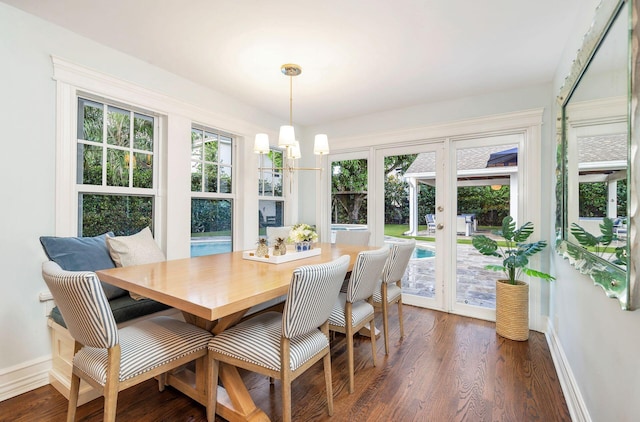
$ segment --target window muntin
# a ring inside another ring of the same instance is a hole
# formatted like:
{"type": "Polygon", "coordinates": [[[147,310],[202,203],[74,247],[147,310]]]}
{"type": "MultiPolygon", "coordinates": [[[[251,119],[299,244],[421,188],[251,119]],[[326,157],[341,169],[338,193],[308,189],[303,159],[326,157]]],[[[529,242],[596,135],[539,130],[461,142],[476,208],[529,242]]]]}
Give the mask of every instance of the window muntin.
{"type": "Polygon", "coordinates": [[[155,193],[154,189],[155,169],[156,120],[152,115],[104,102],[78,97],[77,102],[77,163],[76,170],[78,222],[78,236],[95,236],[111,230],[117,235],[127,235],[135,233],[147,226],[153,228],[155,193]]]}
{"type": "Polygon", "coordinates": [[[232,137],[215,131],[193,126],[191,134],[191,192],[200,192],[232,194],[232,137]]]}
{"type": "Polygon", "coordinates": [[[282,188],[283,182],[283,174],[282,170],[283,166],[283,160],[284,156],[283,151],[272,148],[268,154],[261,154],[259,157],[259,195],[262,196],[283,197],[283,192],[282,188]]]}
{"type": "Polygon", "coordinates": [[[78,124],[77,145],[78,151],[77,184],[152,189],[154,185],[154,156],[155,122],[154,117],[122,108],[78,97],[78,124]]]}

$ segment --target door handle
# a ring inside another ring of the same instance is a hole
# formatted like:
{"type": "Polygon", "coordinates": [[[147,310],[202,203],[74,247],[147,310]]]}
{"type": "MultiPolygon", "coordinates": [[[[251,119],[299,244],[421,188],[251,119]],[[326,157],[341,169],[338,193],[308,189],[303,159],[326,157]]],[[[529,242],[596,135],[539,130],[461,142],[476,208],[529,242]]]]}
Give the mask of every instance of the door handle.
{"type": "Polygon", "coordinates": [[[444,225],[440,223],[441,224],[437,224],[436,228],[439,230],[442,230],[444,227],[444,225]]]}

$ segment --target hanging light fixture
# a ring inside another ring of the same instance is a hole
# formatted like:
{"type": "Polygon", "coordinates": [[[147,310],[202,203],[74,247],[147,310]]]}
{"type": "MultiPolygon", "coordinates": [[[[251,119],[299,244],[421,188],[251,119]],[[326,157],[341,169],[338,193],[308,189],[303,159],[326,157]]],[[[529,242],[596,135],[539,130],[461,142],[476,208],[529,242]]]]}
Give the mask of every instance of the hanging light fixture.
{"type": "MultiPolygon", "coordinates": [[[[301,74],[302,70],[300,66],[295,64],[285,64],[281,66],[281,72],[290,79],[289,118],[289,124],[281,126],[279,133],[278,146],[285,149],[284,170],[291,172],[295,170],[322,170],[321,168],[295,167],[295,160],[301,158],[300,145],[295,136],[295,132],[292,119],[292,83],[293,77],[301,74]]],[[[326,134],[317,134],[314,140],[314,154],[319,155],[329,154],[328,138],[326,134]]],[[[265,154],[269,153],[269,139],[267,134],[261,133],[255,135],[254,152],[260,154],[265,154]]]]}

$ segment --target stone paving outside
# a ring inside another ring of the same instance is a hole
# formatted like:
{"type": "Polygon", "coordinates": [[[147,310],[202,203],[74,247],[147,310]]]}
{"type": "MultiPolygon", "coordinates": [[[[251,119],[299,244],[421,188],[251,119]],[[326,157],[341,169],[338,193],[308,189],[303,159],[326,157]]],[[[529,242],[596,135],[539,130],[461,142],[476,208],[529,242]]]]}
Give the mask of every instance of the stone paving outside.
{"type": "MultiPolygon", "coordinates": [[[[456,302],[488,308],[495,308],[495,281],[502,273],[483,269],[488,264],[502,264],[499,258],[485,256],[481,254],[470,244],[457,244],[457,273],[456,302]]],[[[435,294],[435,259],[431,258],[423,258],[411,259],[402,281],[403,293],[426,297],[433,298],[435,294]]],[[[432,242],[419,241],[416,245],[434,249],[432,242]]],[[[444,280],[448,283],[451,280],[444,280]]]]}

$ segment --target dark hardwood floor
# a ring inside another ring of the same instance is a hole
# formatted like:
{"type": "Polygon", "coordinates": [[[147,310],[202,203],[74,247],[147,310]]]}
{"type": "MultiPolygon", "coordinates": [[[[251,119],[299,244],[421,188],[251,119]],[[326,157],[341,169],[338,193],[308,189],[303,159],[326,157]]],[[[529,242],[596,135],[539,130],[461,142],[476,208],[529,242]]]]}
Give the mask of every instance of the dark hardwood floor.
{"type": "MultiPolygon", "coordinates": [[[[369,339],[357,336],[355,343],[355,393],[348,394],[347,358],[344,337],[338,334],[332,346],[332,364],[335,410],[332,419],[327,415],[322,364],[318,364],[293,382],[293,420],[298,421],[517,421],[571,421],[544,335],[533,331],[528,342],[514,342],[497,336],[492,323],[404,305],[405,339],[399,342],[396,306],[391,314],[391,354],[385,358],[382,336],[378,342],[377,367],[372,366],[369,339]]],[[[163,392],[158,392],[155,381],[148,381],[120,393],[118,403],[118,421],[206,421],[205,408],[169,387],[163,392]]],[[[65,421],[67,400],[49,385],[0,403],[0,421],[65,421]]],[[[245,372],[245,381],[256,403],[273,421],[281,419],[279,382],[270,387],[268,378],[245,372]]],[[[99,398],[78,408],[77,421],[101,421],[103,399],[99,398]]],[[[378,316],[377,327],[382,325],[378,316]]]]}

